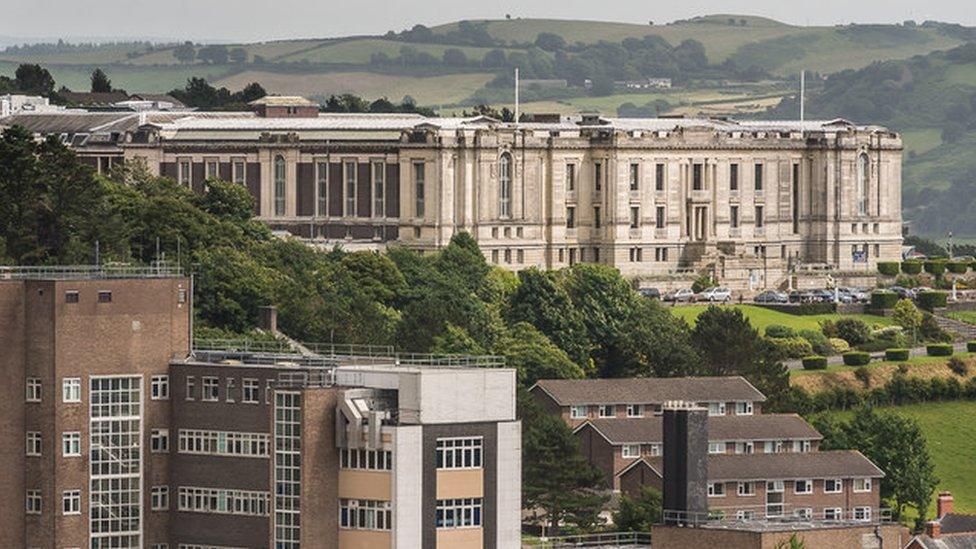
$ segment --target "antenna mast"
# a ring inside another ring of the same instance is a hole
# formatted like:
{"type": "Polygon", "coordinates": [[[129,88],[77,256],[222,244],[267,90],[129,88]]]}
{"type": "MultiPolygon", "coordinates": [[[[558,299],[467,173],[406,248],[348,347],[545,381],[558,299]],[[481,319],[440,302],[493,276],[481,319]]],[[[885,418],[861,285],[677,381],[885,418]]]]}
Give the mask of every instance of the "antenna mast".
{"type": "Polygon", "coordinates": [[[514,115],[514,121],[516,125],[519,123],[520,115],[519,79],[519,69],[517,66],[514,73],[515,83],[515,92],[514,115]]]}
{"type": "Polygon", "coordinates": [[[802,123],[805,118],[805,70],[801,69],[800,76],[800,85],[799,108],[799,118],[802,123]]]}

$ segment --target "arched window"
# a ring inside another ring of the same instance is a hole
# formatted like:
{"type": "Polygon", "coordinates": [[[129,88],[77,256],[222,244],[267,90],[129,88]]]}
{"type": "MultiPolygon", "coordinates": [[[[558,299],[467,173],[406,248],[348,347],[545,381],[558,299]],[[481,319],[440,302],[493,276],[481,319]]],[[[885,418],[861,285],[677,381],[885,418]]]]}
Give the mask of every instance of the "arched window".
{"type": "Polygon", "coordinates": [[[285,162],[282,156],[275,156],[274,165],[274,210],[276,216],[285,216],[286,171],[285,162]]]}
{"type": "Polygon", "coordinates": [[[505,218],[511,217],[512,183],[512,158],[510,153],[505,152],[501,156],[499,166],[499,213],[500,217],[505,218]]]}
{"type": "Polygon", "coordinates": [[[857,163],[857,183],[857,201],[859,214],[864,215],[868,214],[869,200],[870,168],[870,161],[867,154],[863,153],[859,155],[857,163]]]}

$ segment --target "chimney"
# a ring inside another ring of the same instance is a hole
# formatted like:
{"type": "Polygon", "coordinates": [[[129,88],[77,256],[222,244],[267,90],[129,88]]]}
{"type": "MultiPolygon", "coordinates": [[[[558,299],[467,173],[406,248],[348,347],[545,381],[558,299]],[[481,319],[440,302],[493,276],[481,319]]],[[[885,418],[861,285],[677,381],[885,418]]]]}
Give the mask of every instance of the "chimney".
{"type": "Polygon", "coordinates": [[[935,520],[936,521],[930,521],[926,523],[926,535],[933,539],[938,539],[941,534],[941,525],[939,521],[935,520]]]}
{"type": "Polygon", "coordinates": [[[663,506],[665,513],[665,523],[675,525],[693,525],[706,519],[708,510],[707,501],[708,460],[707,410],[689,402],[673,401],[664,403],[662,408],[663,418],[663,506]]]}
{"type": "Polygon", "coordinates": [[[937,519],[942,519],[944,516],[953,512],[954,499],[950,491],[944,491],[939,493],[937,501],[937,519]]]}
{"type": "Polygon", "coordinates": [[[258,308],[258,327],[261,329],[271,333],[277,333],[277,311],[275,306],[262,306],[258,308]]]}

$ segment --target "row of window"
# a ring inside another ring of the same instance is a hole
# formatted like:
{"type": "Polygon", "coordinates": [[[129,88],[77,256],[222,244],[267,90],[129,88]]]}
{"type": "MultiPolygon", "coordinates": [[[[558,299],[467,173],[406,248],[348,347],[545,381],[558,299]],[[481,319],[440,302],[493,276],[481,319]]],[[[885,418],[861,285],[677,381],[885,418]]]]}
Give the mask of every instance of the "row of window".
{"type": "MultiPolygon", "coordinates": [[[[77,515],[81,513],[81,489],[74,489],[62,491],[62,500],[61,513],[64,515],[77,515]]],[[[150,494],[150,504],[152,510],[169,510],[169,487],[164,485],[162,486],[152,486],[150,494]]],[[[28,514],[41,514],[43,510],[43,499],[40,490],[27,490],[26,495],[25,509],[28,514]]]]}
{"type": "Polygon", "coordinates": [[[392,455],[391,451],[355,449],[340,449],[340,467],[350,469],[379,470],[392,470],[392,455]]]}
{"type": "Polygon", "coordinates": [[[478,527],[482,526],[482,508],[483,502],[482,498],[465,498],[461,499],[436,500],[435,526],[439,529],[478,527]]]}
{"type": "MultiPolygon", "coordinates": [[[[62,390],[61,403],[82,403],[81,378],[76,377],[62,378],[62,390]]],[[[169,396],[169,390],[168,375],[155,375],[151,377],[150,390],[150,397],[154,400],[167,400],[169,396]]],[[[26,393],[25,398],[27,402],[42,402],[42,383],[39,377],[27,377],[26,382],[26,393]]]]}
{"type": "MultiPolygon", "coordinates": [[[[856,521],[870,521],[872,516],[872,508],[864,506],[860,506],[852,508],[849,518],[856,521]]],[[[825,520],[845,520],[845,514],[842,508],[836,507],[834,508],[824,508],[821,516],[825,520]]],[[[793,516],[797,518],[808,519],[814,519],[813,508],[798,508],[793,510],[793,516]]],[[[736,520],[754,520],[758,517],[755,510],[736,510],[736,520]]],[[[769,505],[765,514],[767,517],[778,516],[782,516],[782,505],[777,506],[769,505]]],[[[712,518],[722,520],[725,516],[725,512],[721,510],[715,510],[709,513],[712,518]]]]}
{"type": "Polygon", "coordinates": [[[265,433],[180,429],[178,436],[178,449],[179,453],[221,456],[250,457],[270,457],[270,435],[265,433]]]}
{"type": "MultiPolygon", "coordinates": [[[[646,406],[642,404],[626,404],[625,408],[626,418],[640,418],[645,416],[646,406]]],[[[586,419],[593,407],[586,405],[572,405],[570,409],[570,419],[586,419]]],[[[611,418],[616,417],[616,404],[595,405],[597,417],[604,418],[611,418]]],[[[737,401],[735,405],[735,415],[753,415],[754,407],[752,401],[737,401]]],[[[708,403],[709,415],[726,415],[726,403],[708,403]]],[[[653,405],[653,415],[661,415],[661,405],[653,405]]]]}
{"type": "MultiPolygon", "coordinates": [[[[794,481],[794,495],[808,495],[813,493],[814,479],[799,479],[794,481]]],[[[843,479],[824,479],[823,484],[823,493],[828,494],[838,494],[843,493],[843,479]]],[[[755,496],[758,482],[737,482],[736,487],[736,496],[755,496]]],[[[872,480],[868,478],[855,478],[853,482],[852,491],[856,493],[872,492],[872,480]]],[[[726,493],[726,483],[708,483],[707,492],[708,497],[724,497],[726,493]]],[[[766,486],[766,493],[785,493],[785,481],[767,481],[766,486]]]]}
{"type": "MultiPolygon", "coordinates": [[[[241,403],[252,404],[260,404],[260,380],[252,378],[242,378],[239,391],[236,386],[237,380],[231,376],[224,379],[224,402],[235,402],[239,398],[241,403]]],[[[220,400],[220,378],[216,376],[201,376],[200,381],[200,392],[197,393],[196,376],[185,376],[186,390],[185,396],[186,400],[194,400],[198,398],[204,402],[216,402],[220,400]]],[[[264,402],[269,404],[272,391],[273,380],[268,378],[265,384],[265,395],[264,402]]]]}
{"type": "Polygon", "coordinates": [[[392,514],[391,505],[389,501],[366,500],[340,499],[339,506],[339,524],[340,528],[387,531],[392,529],[392,514]]]}
{"type": "MultiPolygon", "coordinates": [[[[705,165],[701,163],[693,163],[691,167],[691,181],[693,191],[706,190],[705,179],[705,165]]],[[[666,163],[654,163],[654,191],[661,192],[666,191],[666,163]]],[[[639,191],[641,178],[641,163],[630,163],[628,173],[628,185],[630,191],[639,191]]],[[[567,163],[565,173],[565,187],[567,192],[575,192],[577,188],[577,165],[573,163],[567,163]]],[[[728,178],[729,190],[733,192],[738,191],[740,186],[740,163],[731,163],[728,178]]],[[[764,185],[764,164],[755,162],[753,174],[754,190],[762,192],[764,185]]],[[[602,162],[594,162],[594,190],[600,191],[605,181],[605,173],[602,162]]],[[[510,170],[511,156],[504,152],[500,160],[503,174],[510,170]]],[[[793,173],[794,181],[798,180],[799,174],[799,164],[795,164],[793,173]]]]}
{"type": "Polygon", "coordinates": [[[260,516],[269,516],[270,510],[270,496],[269,492],[180,486],[178,490],[178,511],[237,515],[260,516]]]}
{"type": "Polygon", "coordinates": [[[482,467],[483,441],[482,437],[466,437],[462,438],[452,438],[436,439],[436,468],[441,469],[451,469],[478,468],[482,467]]]}
{"type": "MultiPolygon", "coordinates": [[[[810,452],[812,448],[812,442],[809,440],[795,440],[791,441],[762,441],[763,453],[783,453],[787,451],[787,448],[791,448],[793,453],[803,453],[810,452]]],[[[734,443],[734,453],[739,454],[750,454],[755,453],[755,448],[758,443],[750,441],[739,441],[734,443]]],[[[723,454],[727,453],[727,441],[709,441],[709,454],[723,454]]]]}

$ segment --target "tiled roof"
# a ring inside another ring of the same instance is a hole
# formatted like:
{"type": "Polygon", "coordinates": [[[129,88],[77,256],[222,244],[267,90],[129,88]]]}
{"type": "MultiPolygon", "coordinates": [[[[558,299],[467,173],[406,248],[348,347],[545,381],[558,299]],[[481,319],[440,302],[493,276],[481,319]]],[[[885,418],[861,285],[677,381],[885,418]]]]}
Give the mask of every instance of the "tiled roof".
{"type": "MultiPolygon", "coordinates": [[[[795,414],[761,414],[749,416],[717,416],[708,418],[708,439],[712,441],[725,441],[748,440],[752,441],[801,439],[806,440],[820,440],[823,436],[801,417],[795,414]]],[[[612,444],[643,443],[659,443],[663,441],[661,416],[647,418],[605,418],[593,419],[580,426],[577,430],[582,429],[584,425],[590,425],[612,444]]]]}
{"type": "MultiPolygon", "coordinates": [[[[721,482],[840,478],[880,478],[885,476],[884,472],[859,452],[854,450],[835,450],[829,451],[798,453],[714,454],[708,456],[708,481],[713,482],[721,482]]],[[[649,467],[660,474],[664,471],[662,458],[642,458],[622,469],[616,475],[622,474],[643,461],[649,467]]]]}
{"type": "Polygon", "coordinates": [[[964,514],[950,513],[945,515],[939,520],[941,527],[940,531],[944,534],[963,533],[971,533],[976,534],[976,515],[964,514]]]}
{"type": "Polygon", "coordinates": [[[916,536],[913,540],[925,549],[973,549],[976,545],[976,533],[970,534],[940,535],[939,538],[934,539],[926,535],[922,535],[916,536]]]}
{"type": "Polygon", "coordinates": [[[69,103],[79,105],[92,106],[96,105],[101,106],[105,106],[128,100],[129,96],[126,93],[117,91],[109,92],[77,92],[66,91],[58,93],[63,99],[69,103]]]}
{"type": "Polygon", "coordinates": [[[766,398],[742,376],[727,377],[640,378],[622,378],[575,380],[540,380],[535,387],[546,392],[560,405],[631,404],[657,404],[672,400],[682,400],[698,402],[761,401],[766,398]]]}

